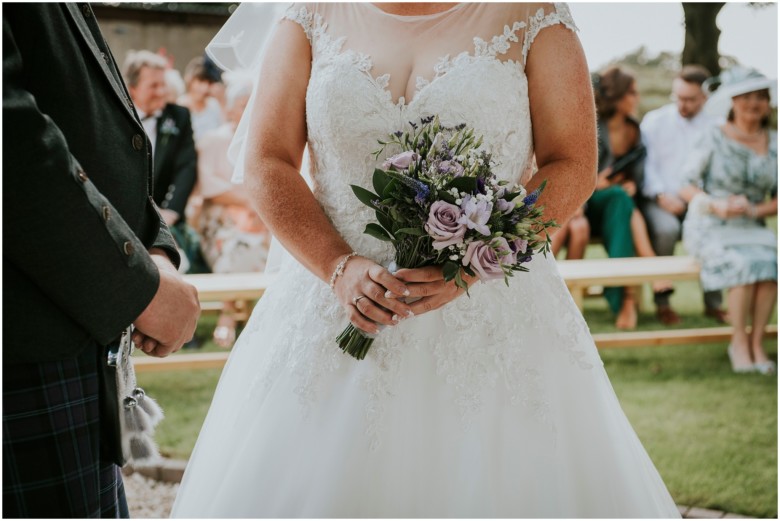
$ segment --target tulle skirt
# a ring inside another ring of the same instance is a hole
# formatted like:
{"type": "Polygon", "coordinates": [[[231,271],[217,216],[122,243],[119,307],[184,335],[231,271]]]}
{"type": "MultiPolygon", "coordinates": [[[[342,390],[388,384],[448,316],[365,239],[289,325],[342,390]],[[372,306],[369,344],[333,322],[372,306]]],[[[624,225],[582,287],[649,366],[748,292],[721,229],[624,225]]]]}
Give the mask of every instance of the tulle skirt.
{"type": "Polygon", "coordinates": [[[518,274],[507,289],[503,282],[480,284],[444,309],[409,319],[382,332],[364,361],[357,361],[342,353],[333,341],[347,321],[327,286],[297,265],[289,267],[258,304],[223,373],[210,410],[189,463],[173,511],[173,517],[679,517],[678,509],[621,409],[586,326],[551,259],[539,258],[531,262],[531,272],[518,274]]]}

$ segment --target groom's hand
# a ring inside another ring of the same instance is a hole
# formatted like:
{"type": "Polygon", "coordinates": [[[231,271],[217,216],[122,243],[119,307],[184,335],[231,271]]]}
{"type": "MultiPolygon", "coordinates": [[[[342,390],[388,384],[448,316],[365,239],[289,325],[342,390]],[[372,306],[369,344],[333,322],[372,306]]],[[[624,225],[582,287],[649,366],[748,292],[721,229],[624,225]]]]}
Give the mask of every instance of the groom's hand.
{"type": "Polygon", "coordinates": [[[152,251],[150,255],[160,271],[160,282],[157,292],[151,302],[134,323],[136,330],[133,340],[140,349],[152,356],[164,357],[178,350],[193,337],[200,311],[196,288],[185,282],[166,255],[152,251]]]}

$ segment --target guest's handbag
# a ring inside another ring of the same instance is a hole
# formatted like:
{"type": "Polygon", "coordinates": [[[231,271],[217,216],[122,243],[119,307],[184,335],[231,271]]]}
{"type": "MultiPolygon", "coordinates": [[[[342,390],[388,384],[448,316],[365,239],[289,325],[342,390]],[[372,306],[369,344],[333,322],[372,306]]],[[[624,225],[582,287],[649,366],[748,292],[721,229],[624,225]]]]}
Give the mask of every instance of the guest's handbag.
{"type": "Polygon", "coordinates": [[[626,169],[633,166],[640,161],[644,160],[647,154],[645,146],[640,144],[641,145],[636,146],[624,155],[616,159],[612,165],[612,171],[608,177],[609,179],[621,173],[625,173],[626,169]]]}
{"type": "Polygon", "coordinates": [[[139,466],[149,465],[159,459],[159,451],[153,439],[154,428],[164,416],[160,406],[137,385],[131,354],[135,348],[131,339],[133,326],[124,331],[120,339],[107,347],[104,370],[104,387],[103,422],[106,426],[105,437],[110,444],[107,448],[111,453],[107,456],[121,466],[128,464],[139,466]]]}

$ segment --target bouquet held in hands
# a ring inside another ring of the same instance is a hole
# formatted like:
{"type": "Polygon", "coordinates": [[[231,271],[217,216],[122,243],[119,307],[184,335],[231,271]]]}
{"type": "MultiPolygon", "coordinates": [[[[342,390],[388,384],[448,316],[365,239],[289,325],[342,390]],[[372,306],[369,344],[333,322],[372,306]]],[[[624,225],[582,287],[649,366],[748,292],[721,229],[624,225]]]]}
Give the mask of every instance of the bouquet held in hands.
{"type": "MultiPolygon", "coordinates": [[[[438,117],[427,117],[418,124],[410,123],[409,131],[398,131],[380,142],[381,148],[374,154],[377,159],[390,147],[401,150],[373,172],[373,192],[352,184],[352,189],[359,200],[375,211],[377,221],[366,225],[365,233],[378,239],[391,242],[395,248],[394,260],[389,269],[441,266],[444,278],[469,292],[462,272],[484,281],[503,278],[506,282],[517,271],[529,271],[525,265],[536,254],[549,252],[549,239],[544,229],[555,226],[555,221],[543,219],[543,207],[535,206],[544,184],[528,195],[523,187],[497,178],[493,171],[494,164],[489,153],[480,149],[482,138],[475,138],[473,130],[462,124],[453,128],[441,127],[438,117]]],[[[337,339],[339,347],[361,361],[373,342],[374,337],[350,324],[337,339]]]]}

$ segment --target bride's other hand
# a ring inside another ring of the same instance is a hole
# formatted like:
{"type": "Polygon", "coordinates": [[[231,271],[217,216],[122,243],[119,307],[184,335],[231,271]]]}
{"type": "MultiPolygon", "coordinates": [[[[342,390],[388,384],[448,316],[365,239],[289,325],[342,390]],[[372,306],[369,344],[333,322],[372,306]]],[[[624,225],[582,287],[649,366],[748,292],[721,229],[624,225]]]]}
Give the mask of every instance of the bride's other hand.
{"type": "Polygon", "coordinates": [[[410,306],[399,300],[385,297],[388,292],[401,295],[411,295],[410,289],[405,284],[380,265],[368,259],[357,256],[350,259],[345,265],[343,274],[335,279],[334,290],[340,303],[345,309],[352,324],[363,331],[374,334],[378,333],[377,323],[388,326],[396,325],[402,319],[412,316],[410,306]]]}
{"type": "MultiPolygon", "coordinates": [[[[394,273],[396,277],[405,282],[410,291],[409,298],[419,298],[419,300],[410,304],[411,310],[414,314],[418,315],[438,309],[464,294],[465,290],[457,286],[454,281],[445,281],[443,275],[442,268],[437,266],[430,266],[425,268],[407,269],[402,269],[394,273]]],[[[462,272],[461,274],[464,280],[470,287],[480,279],[472,277],[462,272]]],[[[399,298],[399,295],[390,295],[394,298],[399,298]]]]}

